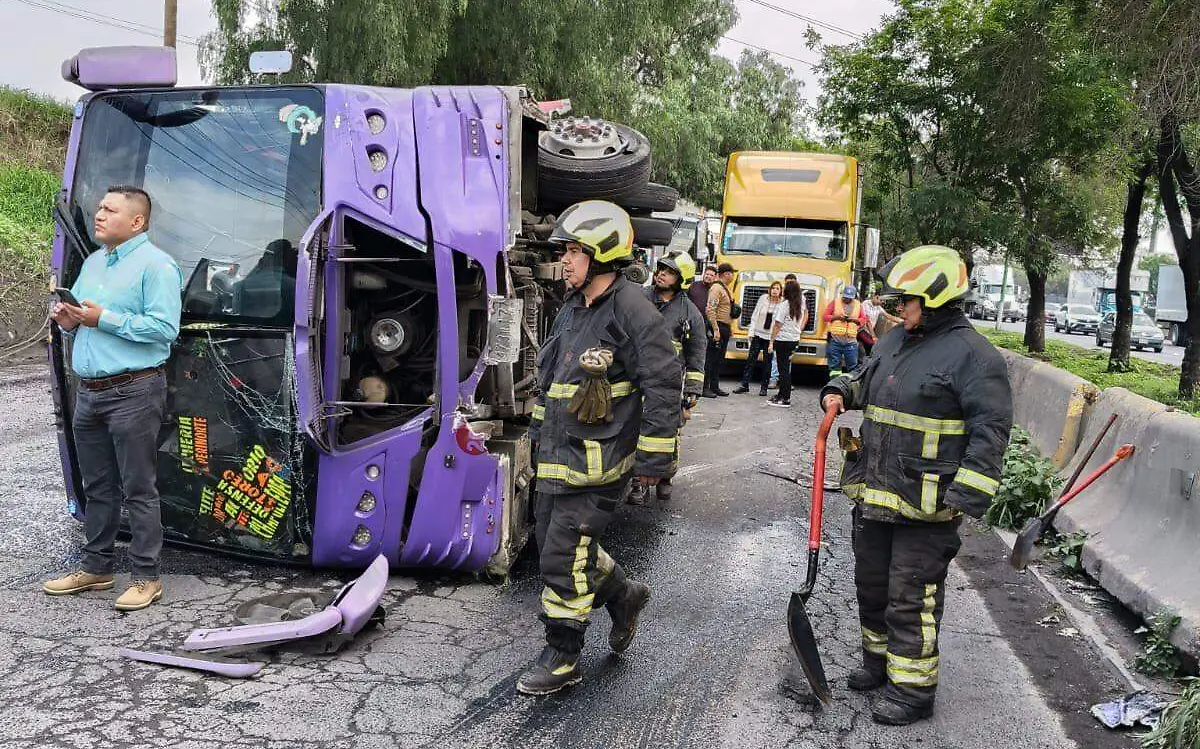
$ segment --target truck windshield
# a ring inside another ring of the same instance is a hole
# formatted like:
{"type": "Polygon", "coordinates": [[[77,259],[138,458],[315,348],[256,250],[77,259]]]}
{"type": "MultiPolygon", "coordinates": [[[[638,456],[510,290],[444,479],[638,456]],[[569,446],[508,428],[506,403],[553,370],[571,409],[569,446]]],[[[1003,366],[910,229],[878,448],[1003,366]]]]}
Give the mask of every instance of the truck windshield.
{"type": "Polygon", "coordinates": [[[115,93],[99,95],[87,105],[73,185],[71,212],[91,234],[93,213],[109,185],[136,185],[146,190],[153,201],[150,240],[177,260],[185,276],[184,322],[204,321],[254,325],[290,325],[293,314],[296,249],[302,235],[320,209],[323,95],[317,88],[300,87],[115,93]]]}
{"type": "Polygon", "coordinates": [[[846,259],[847,225],[843,222],[782,218],[756,218],[730,217],[726,222],[721,245],[723,253],[729,254],[780,255],[842,261],[846,259]]]}

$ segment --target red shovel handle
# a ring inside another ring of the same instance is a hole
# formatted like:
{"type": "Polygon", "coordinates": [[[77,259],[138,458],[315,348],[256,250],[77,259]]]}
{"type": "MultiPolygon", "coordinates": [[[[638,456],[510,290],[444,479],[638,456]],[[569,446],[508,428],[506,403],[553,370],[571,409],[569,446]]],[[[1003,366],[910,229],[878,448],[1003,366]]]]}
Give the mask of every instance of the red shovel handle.
{"type": "Polygon", "coordinates": [[[819,427],[816,439],[812,497],[809,527],[809,550],[814,551],[820,548],[822,529],[824,481],[825,476],[827,439],[838,413],[837,407],[826,409],[824,417],[819,427]]]}
{"type": "Polygon", "coordinates": [[[1115,454],[1088,476],[1083,481],[1061,497],[1050,510],[1044,514],[1048,517],[1054,515],[1060,508],[1079,494],[1115,465],[1135,453],[1135,446],[1131,444],[1126,444],[1119,447],[1115,454]]]}

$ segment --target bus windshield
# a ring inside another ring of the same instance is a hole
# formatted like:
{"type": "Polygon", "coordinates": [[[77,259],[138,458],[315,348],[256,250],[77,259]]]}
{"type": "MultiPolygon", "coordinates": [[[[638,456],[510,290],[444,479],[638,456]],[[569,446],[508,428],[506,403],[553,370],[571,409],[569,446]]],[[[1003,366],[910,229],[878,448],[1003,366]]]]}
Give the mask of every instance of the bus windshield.
{"type": "Polygon", "coordinates": [[[317,88],[301,87],[114,93],[97,96],[86,108],[70,209],[76,221],[91,234],[93,213],[109,185],[135,185],[147,190],[153,202],[150,239],[177,260],[185,277],[183,323],[203,321],[250,325],[290,326],[293,315],[296,252],[301,236],[320,210],[323,137],[323,95],[317,88]]]}
{"type": "Polygon", "coordinates": [[[785,218],[759,218],[729,217],[725,224],[725,232],[721,242],[722,252],[726,254],[780,255],[842,261],[846,259],[847,235],[847,224],[843,222],[785,218]]]}

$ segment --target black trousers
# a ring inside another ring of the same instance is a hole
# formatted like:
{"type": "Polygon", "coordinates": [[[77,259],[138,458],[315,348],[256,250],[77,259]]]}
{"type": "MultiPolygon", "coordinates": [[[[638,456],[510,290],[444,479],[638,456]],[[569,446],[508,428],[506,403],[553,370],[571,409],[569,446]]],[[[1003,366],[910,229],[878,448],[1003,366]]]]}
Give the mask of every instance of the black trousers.
{"type": "Polygon", "coordinates": [[[885,696],[895,701],[919,707],[931,705],[935,697],[939,668],[938,634],[944,606],[945,582],[949,565],[961,546],[958,530],[962,518],[942,523],[895,524],[864,520],[857,505],[853,514],[853,545],[855,556],[855,578],[861,628],[864,666],[868,669],[886,673],[888,681],[885,696]]]}
{"type": "Polygon", "coordinates": [[[761,351],[762,359],[762,381],[761,390],[766,391],[770,377],[771,363],[771,355],[767,354],[769,340],[751,334],[748,356],[742,375],[740,383],[742,387],[748,387],[754,369],[758,363],[761,351]]]}
{"type": "Polygon", "coordinates": [[[622,594],[628,584],[624,571],[601,547],[599,541],[627,489],[628,481],[622,481],[618,487],[599,491],[564,494],[538,493],[535,511],[535,531],[540,553],[540,569],[544,585],[541,596],[542,618],[546,625],[547,642],[563,652],[577,654],[582,650],[585,631],[593,611],[622,594]]]}
{"type": "Polygon", "coordinates": [[[785,341],[775,340],[774,345],[774,351],[779,372],[778,391],[778,398],[785,401],[790,401],[792,386],[792,366],[791,358],[798,345],[798,341],[785,341]]]}
{"type": "Polygon", "coordinates": [[[85,540],[81,566],[84,571],[94,574],[112,574],[115,563],[114,545],[120,524],[122,503],[127,510],[131,533],[128,550],[133,580],[157,580],[163,539],[159,494],[156,487],[158,437],[166,404],[167,387],[164,375],[158,374],[100,391],[78,390],[73,418],[74,441],[86,499],[84,529],[85,540]]]}
{"type": "Polygon", "coordinates": [[[731,337],[731,328],[728,324],[718,323],[718,327],[720,334],[720,341],[716,342],[714,338],[709,338],[705,364],[705,374],[704,391],[715,391],[719,389],[719,378],[726,351],[731,337]]]}

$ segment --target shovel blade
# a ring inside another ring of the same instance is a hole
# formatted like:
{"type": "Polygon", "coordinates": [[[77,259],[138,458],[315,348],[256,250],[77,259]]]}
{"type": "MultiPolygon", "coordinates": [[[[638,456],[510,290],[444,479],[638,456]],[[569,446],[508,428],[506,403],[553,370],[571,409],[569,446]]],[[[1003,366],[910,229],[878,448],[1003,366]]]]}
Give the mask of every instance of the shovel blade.
{"type": "Polygon", "coordinates": [[[798,593],[793,592],[789,600],[788,613],[788,631],[792,646],[800,662],[803,671],[815,695],[824,703],[828,704],[832,703],[832,694],[828,684],[817,647],[814,632],[806,612],[803,599],[798,593]]]}
{"type": "Polygon", "coordinates": [[[1031,560],[1034,546],[1044,531],[1047,521],[1040,518],[1031,518],[1016,538],[1010,559],[1012,566],[1019,570],[1023,570],[1031,560]]]}

